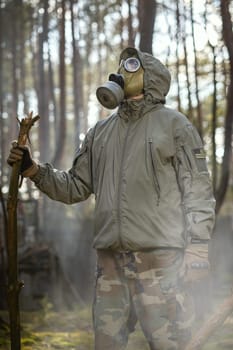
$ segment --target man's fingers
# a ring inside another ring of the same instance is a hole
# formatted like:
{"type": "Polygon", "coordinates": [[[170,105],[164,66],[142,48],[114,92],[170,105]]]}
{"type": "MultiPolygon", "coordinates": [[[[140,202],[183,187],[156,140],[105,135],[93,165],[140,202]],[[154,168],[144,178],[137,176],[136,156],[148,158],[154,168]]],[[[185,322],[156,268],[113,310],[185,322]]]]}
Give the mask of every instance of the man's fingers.
{"type": "Polygon", "coordinates": [[[8,164],[11,165],[18,161],[20,161],[22,158],[21,157],[9,156],[7,160],[8,164]]]}
{"type": "Polygon", "coordinates": [[[7,163],[10,165],[14,164],[16,162],[21,160],[23,156],[23,151],[19,148],[14,148],[13,144],[11,149],[9,156],[7,160],[7,163]]]}
{"type": "Polygon", "coordinates": [[[22,157],[24,153],[22,149],[18,148],[13,148],[10,153],[11,154],[13,155],[22,157]]]}
{"type": "Polygon", "coordinates": [[[8,160],[12,161],[10,162],[18,161],[22,159],[22,155],[15,154],[11,154],[10,156],[9,154],[8,160]]]}
{"type": "Polygon", "coordinates": [[[21,170],[21,171],[25,171],[26,169],[32,165],[31,155],[30,154],[30,150],[28,146],[26,145],[19,146],[17,141],[15,140],[14,139],[11,143],[11,147],[7,161],[7,163],[11,166],[13,166],[13,164],[19,161],[22,161],[21,170]]]}

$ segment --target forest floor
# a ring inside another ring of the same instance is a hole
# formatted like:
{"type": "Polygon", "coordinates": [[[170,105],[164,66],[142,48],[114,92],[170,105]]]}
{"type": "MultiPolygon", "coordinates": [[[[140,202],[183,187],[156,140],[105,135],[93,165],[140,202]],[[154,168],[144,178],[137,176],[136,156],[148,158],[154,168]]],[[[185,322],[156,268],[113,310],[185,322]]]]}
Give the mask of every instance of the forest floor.
{"type": "MultiPolygon", "coordinates": [[[[54,311],[53,305],[49,301],[45,299],[42,303],[41,309],[37,311],[25,312],[21,311],[21,350],[43,350],[50,349],[54,350],[58,349],[77,350],[89,350],[93,349],[93,336],[92,325],[91,306],[80,309],[74,306],[73,310],[65,310],[54,311]]],[[[233,312],[209,339],[201,350],[226,350],[233,349],[233,312]]],[[[150,350],[138,325],[135,332],[130,337],[127,350],[150,350]]],[[[10,350],[9,329],[7,325],[0,327],[0,350],[10,350]]],[[[214,297],[218,301],[216,305],[220,305],[224,299],[232,293],[232,286],[223,292],[222,288],[214,297]]],[[[0,311],[0,318],[8,322],[8,313],[5,311],[0,311]]],[[[212,309],[209,314],[211,315],[213,311],[212,309]]]]}

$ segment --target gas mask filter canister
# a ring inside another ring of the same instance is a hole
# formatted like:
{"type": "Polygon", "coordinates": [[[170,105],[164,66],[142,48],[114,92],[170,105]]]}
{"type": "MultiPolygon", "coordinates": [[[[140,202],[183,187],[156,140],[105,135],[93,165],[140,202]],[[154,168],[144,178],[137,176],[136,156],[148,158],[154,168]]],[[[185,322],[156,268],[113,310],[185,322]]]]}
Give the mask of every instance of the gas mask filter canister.
{"type": "Polygon", "coordinates": [[[101,104],[105,107],[109,109],[113,109],[117,107],[123,100],[124,98],[124,92],[123,88],[124,86],[124,82],[122,85],[118,83],[121,81],[123,82],[123,77],[122,77],[118,79],[118,74],[110,74],[109,79],[110,80],[97,88],[96,93],[97,98],[101,104]]]}
{"type": "MultiPolygon", "coordinates": [[[[132,85],[134,73],[138,73],[135,76],[138,82],[138,79],[136,76],[139,72],[141,79],[139,79],[140,83],[139,91],[141,92],[143,88],[143,70],[140,62],[138,58],[134,57],[129,58],[121,61],[120,66],[118,72],[119,74],[109,74],[109,81],[97,88],[96,93],[97,98],[101,104],[105,107],[109,109],[114,109],[123,101],[126,96],[127,99],[127,91],[129,91],[130,86],[127,86],[125,82],[129,82],[128,85],[132,85]],[[128,79],[130,75],[132,79],[128,79]]],[[[134,83],[135,86],[135,80],[134,83]]]]}

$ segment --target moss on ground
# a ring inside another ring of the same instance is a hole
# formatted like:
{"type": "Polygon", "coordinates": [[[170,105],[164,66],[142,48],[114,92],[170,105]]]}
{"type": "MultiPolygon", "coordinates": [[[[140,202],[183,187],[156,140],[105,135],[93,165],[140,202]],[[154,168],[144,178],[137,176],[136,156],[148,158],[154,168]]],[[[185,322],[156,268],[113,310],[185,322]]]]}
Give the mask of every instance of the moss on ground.
{"type": "MultiPolygon", "coordinates": [[[[21,350],[42,350],[49,349],[54,350],[58,349],[77,350],[89,350],[93,349],[93,334],[92,327],[91,306],[84,309],[75,308],[72,310],[66,310],[54,311],[52,305],[48,303],[44,303],[43,307],[40,311],[30,312],[21,312],[21,324],[22,328],[21,335],[21,350]]],[[[203,348],[203,350],[226,350],[233,349],[233,317],[229,317],[221,327],[212,336],[203,348]]],[[[141,331],[137,325],[136,331],[130,337],[127,350],[150,350],[141,331]]],[[[0,350],[10,350],[9,328],[4,325],[0,330],[0,350]]],[[[7,321],[7,312],[0,312],[0,316],[7,321]]]]}

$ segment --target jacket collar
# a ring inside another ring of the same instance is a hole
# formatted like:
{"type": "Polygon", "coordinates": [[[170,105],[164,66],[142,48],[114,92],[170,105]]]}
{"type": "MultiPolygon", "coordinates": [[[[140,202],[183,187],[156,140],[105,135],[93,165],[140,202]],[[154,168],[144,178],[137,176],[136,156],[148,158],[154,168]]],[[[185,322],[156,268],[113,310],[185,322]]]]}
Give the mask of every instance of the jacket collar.
{"type": "Polygon", "coordinates": [[[137,100],[129,99],[122,102],[118,109],[118,113],[119,117],[125,120],[136,120],[143,116],[146,112],[150,111],[151,109],[155,107],[155,105],[161,104],[161,102],[155,99],[150,95],[148,95],[139,100],[137,100]]]}

